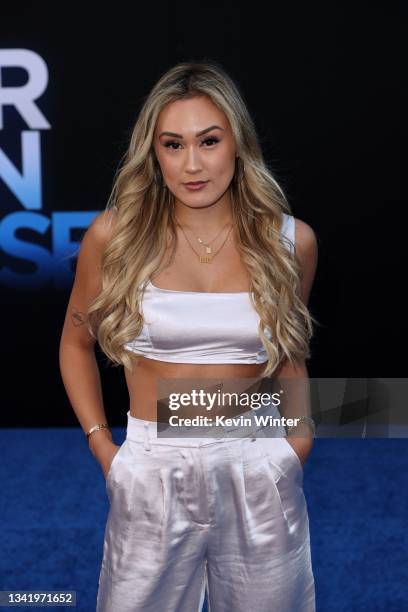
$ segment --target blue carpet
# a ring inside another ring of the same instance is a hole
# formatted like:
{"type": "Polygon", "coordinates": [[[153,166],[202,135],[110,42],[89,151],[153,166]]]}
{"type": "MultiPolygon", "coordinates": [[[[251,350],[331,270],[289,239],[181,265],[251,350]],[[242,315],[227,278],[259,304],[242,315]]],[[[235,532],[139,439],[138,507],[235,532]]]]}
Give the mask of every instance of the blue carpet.
{"type": "MultiPolygon", "coordinates": [[[[408,494],[407,490],[408,442],[404,439],[317,439],[305,469],[304,488],[308,506],[318,610],[324,612],[337,611],[401,612],[408,609],[408,494]]],[[[0,431],[0,480],[2,494],[0,504],[0,590],[76,590],[78,611],[94,612],[108,504],[102,471],[87,448],[86,441],[79,429],[55,429],[4,429],[0,431]]],[[[125,428],[114,430],[114,439],[118,444],[124,439],[125,428]]],[[[19,610],[33,609],[19,606],[19,610]]]]}

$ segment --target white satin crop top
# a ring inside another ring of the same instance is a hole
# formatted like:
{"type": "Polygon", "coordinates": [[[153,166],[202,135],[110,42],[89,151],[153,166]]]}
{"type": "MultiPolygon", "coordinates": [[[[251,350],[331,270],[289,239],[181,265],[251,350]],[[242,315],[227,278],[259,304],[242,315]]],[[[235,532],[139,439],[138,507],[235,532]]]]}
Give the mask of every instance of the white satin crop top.
{"type": "MultiPolygon", "coordinates": [[[[149,281],[146,287],[142,303],[142,312],[144,319],[144,324],[141,334],[134,340],[123,345],[126,349],[151,359],[170,362],[202,364],[259,364],[267,361],[267,354],[258,333],[259,317],[252,305],[249,292],[203,292],[181,291],[158,288],[149,281]]],[[[293,252],[295,248],[295,224],[293,216],[285,214],[280,240],[293,252]]]]}

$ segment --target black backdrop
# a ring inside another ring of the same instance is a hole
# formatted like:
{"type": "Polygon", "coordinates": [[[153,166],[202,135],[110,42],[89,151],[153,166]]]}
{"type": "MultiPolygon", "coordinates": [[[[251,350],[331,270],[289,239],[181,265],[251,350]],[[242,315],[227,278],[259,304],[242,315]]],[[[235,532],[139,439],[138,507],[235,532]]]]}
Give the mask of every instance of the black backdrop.
{"type": "MultiPolygon", "coordinates": [[[[48,67],[48,85],[36,102],[51,127],[41,131],[42,216],[49,220],[55,212],[100,211],[105,207],[118,161],[123,154],[143,97],[162,73],[177,62],[204,58],[218,60],[239,84],[257,126],[265,156],[287,194],[295,216],[309,223],[318,235],[319,265],[309,307],[320,323],[312,343],[313,358],[307,363],[311,377],[406,377],[406,306],[403,292],[406,284],[405,168],[406,54],[407,8],[401,3],[307,3],[299,1],[270,4],[226,2],[159,2],[129,5],[118,3],[103,9],[99,3],[58,5],[47,3],[2,4],[0,24],[0,49],[30,49],[40,56],[48,67]]],[[[58,356],[59,343],[70,287],[60,287],[54,278],[39,287],[30,287],[28,280],[36,268],[22,257],[9,255],[2,237],[1,267],[14,271],[17,287],[2,281],[2,426],[52,426],[77,424],[60,378],[58,356]]],[[[124,425],[128,399],[122,368],[106,367],[100,353],[105,405],[110,423],[124,425]]],[[[13,105],[2,106],[3,127],[0,131],[0,150],[21,169],[21,131],[30,129],[13,105]]],[[[0,175],[0,222],[24,207],[0,175]]],[[[20,236],[29,246],[37,243],[52,251],[53,226],[42,235],[21,227],[20,236]]],[[[27,79],[24,69],[2,68],[2,87],[22,85],[27,79]]],[[[72,229],[71,240],[80,240],[82,228],[72,229]]]]}

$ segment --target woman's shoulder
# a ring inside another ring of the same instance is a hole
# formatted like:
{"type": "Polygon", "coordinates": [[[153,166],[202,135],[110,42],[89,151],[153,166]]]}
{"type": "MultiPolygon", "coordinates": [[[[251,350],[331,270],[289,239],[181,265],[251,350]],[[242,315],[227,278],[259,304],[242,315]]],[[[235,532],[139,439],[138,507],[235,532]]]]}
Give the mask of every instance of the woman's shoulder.
{"type": "Polygon", "coordinates": [[[316,234],[312,227],[309,224],[298,218],[293,217],[294,231],[294,239],[296,247],[296,250],[305,251],[315,250],[317,247],[317,239],[316,234]]]}
{"type": "Polygon", "coordinates": [[[307,252],[317,250],[317,242],[316,235],[312,227],[302,220],[287,213],[283,213],[283,221],[281,231],[282,236],[288,241],[288,245],[291,251],[302,252],[307,252]]]}
{"type": "Polygon", "coordinates": [[[316,273],[318,262],[318,244],[316,234],[312,227],[308,224],[300,219],[294,218],[295,234],[296,254],[302,270],[302,277],[301,284],[302,296],[305,304],[307,304],[316,273]]]}
{"type": "Polygon", "coordinates": [[[104,246],[108,243],[115,225],[117,217],[116,211],[112,209],[108,210],[105,210],[95,216],[88,228],[87,232],[95,243],[99,244],[100,246],[104,246]]]}

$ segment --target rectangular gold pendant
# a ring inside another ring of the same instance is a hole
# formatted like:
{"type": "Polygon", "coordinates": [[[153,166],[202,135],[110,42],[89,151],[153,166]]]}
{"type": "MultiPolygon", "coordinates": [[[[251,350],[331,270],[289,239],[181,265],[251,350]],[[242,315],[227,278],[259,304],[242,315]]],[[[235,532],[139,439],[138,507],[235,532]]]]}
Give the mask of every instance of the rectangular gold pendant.
{"type": "Polygon", "coordinates": [[[211,247],[207,246],[206,248],[206,252],[207,254],[211,254],[212,250],[211,252],[211,247]]]}
{"type": "Polygon", "coordinates": [[[202,263],[210,263],[211,261],[211,257],[207,256],[200,256],[199,260],[201,264],[202,263]]]}

